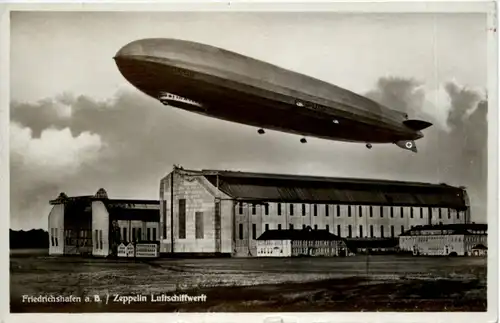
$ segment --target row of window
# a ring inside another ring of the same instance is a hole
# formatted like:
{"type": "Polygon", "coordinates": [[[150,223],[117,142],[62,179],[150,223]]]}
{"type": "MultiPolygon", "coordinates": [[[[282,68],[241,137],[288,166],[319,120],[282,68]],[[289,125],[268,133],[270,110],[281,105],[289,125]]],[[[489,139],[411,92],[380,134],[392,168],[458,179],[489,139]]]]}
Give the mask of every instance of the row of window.
{"type": "MultiPolygon", "coordinates": [[[[142,229],[140,228],[132,228],[132,233],[131,240],[134,241],[139,241],[143,240],[142,235],[142,229]]],[[[149,241],[156,241],[157,232],[156,228],[147,228],[146,233],[146,240],[149,241]]],[[[125,228],[122,228],[121,241],[128,241],[129,238],[127,234],[127,228],[123,227],[125,228]]]]}
{"type": "Polygon", "coordinates": [[[421,237],[416,237],[411,241],[420,242],[435,242],[433,241],[443,242],[443,243],[448,241],[451,242],[460,242],[462,241],[462,237],[458,236],[450,236],[452,237],[446,236],[431,236],[427,237],[419,236],[421,237]]]}
{"type": "MultiPolygon", "coordinates": [[[[359,217],[363,217],[363,207],[360,205],[348,205],[347,211],[348,217],[352,217],[352,213],[355,212],[355,208],[358,207],[358,213],[359,217]]],[[[369,206],[369,210],[368,212],[370,217],[373,217],[373,209],[378,207],[379,211],[380,217],[384,217],[384,206],[369,206]]],[[[277,212],[278,216],[282,216],[282,203],[277,203],[277,212]]],[[[238,213],[241,215],[243,214],[244,204],[240,201],[238,208],[239,209],[238,213]]],[[[257,211],[257,204],[251,204],[252,215],[256,215],[257,211]]],[[[289,204],[289,215],[294,216],[294,204],[289,204]]],[[[316,216],[318,215],[318,205],[313,203],[313,215],[316,216]]],[[[269,215],[269,204],[265,203],[264,206],[264,211],[265,215],[269,215]]],[[[328,217],[329,215],[330,205],[324,205],[325,211],[325,216],[328,217]]],[[[420,206],[419,213],[420,218],[424,218],[424,208],[420,206]]],[[[390,207],[389,211],[389,215],[392,219],[394,216],[394,207],[390,207]]],[[[302,216],[306,216],[306,204],[302,204],[302,216]]],[[[340,217],[341,212],[340,209],[340,205],[336,205],[337,217],[340,217]]],[[[414,208],[410,206],[410,217],[414,219],[414,208]]],[[[443,208],[438,208],[438,216],[441,220],[442,216],[443,208]]],[[[403,218],[404,217],[403,208],[404,207],[400,207],[400,217],[403,218]]],[[[451,219],[451,209],[447,209],[448,219],[451,219]]],[[[460,213],[459,212],[455,213],[458,220],[460,217],[460,213]]]]}
{"type": "Polygon", "coordinates": [[[90,238],[91,232],[90,230],[76,230],[74,231],[70,229],[66,229],[64,233],[65,239],[65,244],[69,246],[76,245],[83,247],[83,246],[87,246],[91,247],[92,243],[90,238]]]}
{"type": "MultiPolygon", "coordinates": [[[[257,237],[257,226],[254,222],[252,225],[252,238],[254,241],[257,237]]],[[[346,225],[348,233],[347,237],[352,239],[353,233],[353,229],[352,225],[346,225]]],[[[243,225],[241,222],[239,225],[239,239],[243,241],[243,225]]],[[[364,237],[363,225],[359,225],[358,229],[359,237],[364,237]]],[[[384,225],[380,225],[380,237],[385,238],[385,230],[384,225]]],[[[390,237],[395,237],[395,226],[391,224],[390,229],[390,237]]],[[[369,228],[370,232],[370,237],[374,238],[374,226],[370,224],[369,228]]],[[[337,225],[337,236],[342,237],[341,225],[337,225]]],[[[404,233],[405,229],[402,224],[400,228],[400,234],[404,233]]],[[[289,229],[292,230],[294,229],[294,225],[289,223],[289,229]]],[[[281,230],[283,225],[279,224],[277,226],[277,230],[281,230]]],[[[269,230],[269,224],[265,224],[265,231],[269,230]]],[[[326,225],[324,228],[330,232],[329,225],[326,225]]],[[[314,230],[318,230],[318,225],[314,225],[314,230]]],[[[303,229],[307,228],[305,224],[301,226],[303,229]]],[[[412,229],[414,226],[411,226],[412,229]]]]}
{"type": "MultiPolygon", "coordinates": [[[[278,250],[274,250],[274,253],[272,248],[265,248],[267,249],[258,250],[258,254],[276,254],[278,250]]],[[[283,254],[283,250],[281,248],[279,251],[280,254],[283,254]]]]}

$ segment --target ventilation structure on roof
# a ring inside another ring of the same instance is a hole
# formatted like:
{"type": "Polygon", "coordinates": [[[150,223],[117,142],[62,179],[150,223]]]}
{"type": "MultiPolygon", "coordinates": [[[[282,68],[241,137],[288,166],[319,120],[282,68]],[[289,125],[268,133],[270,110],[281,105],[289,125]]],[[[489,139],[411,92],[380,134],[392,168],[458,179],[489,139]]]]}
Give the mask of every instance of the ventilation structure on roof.
{"type": "Polygon", "coordinates": [[[101,188],[96,192],[95,197],[98,198],[102,198],[107,199],[108,197],[107,192],[102,188],[101,188]]]}

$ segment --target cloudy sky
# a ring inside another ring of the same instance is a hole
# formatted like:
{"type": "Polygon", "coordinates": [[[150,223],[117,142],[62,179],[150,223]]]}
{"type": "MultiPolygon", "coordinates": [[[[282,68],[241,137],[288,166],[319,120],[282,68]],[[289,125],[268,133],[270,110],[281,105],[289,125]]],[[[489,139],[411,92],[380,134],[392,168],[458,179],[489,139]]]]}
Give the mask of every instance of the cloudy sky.
{"type": "Polygon", "coordinates": [[[466,186],[471,197],[473,221],[486,222],[486,148],[487,130],[485,98],[487,83],[486,15],[480,14],[361,14],[303,13],[126,13],[16,12],[11,17],[11,229],[47,228],[48,202],[62,191],[69,195],[92,195],[102,186],[112,198],[159,198],[159,178],[171,171],[173,163],[196,169],[206,168],[335,176],[363,177],[431,182],[466,186]],[[300,144],[297,136],[270,131],[264,136],[257,135],[255,128],[203,117],[166,107],[136,90],[121,76],[112,58],[121,47],[134,40],[149,37],[169,37],[196,41],[225,48],[330,82],[358,93],[367,95],[381,103],[409,113],[411,117],[423,117],[435,123],[417,143],[420,153],[414,154],[392,145],[375,145],[371,151],[362,144],[342,143],[310,138],[307,145],[300,144]]]}

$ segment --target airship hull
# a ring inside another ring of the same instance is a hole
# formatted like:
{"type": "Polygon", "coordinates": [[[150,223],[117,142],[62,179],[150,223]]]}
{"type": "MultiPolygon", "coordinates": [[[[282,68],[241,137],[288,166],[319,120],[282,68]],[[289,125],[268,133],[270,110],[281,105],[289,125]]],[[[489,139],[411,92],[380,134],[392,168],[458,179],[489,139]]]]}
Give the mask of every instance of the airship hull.
{"type": "MultiPolygon", "coordinates": [[[[125,46],[115,57],[116,64],[124,77],[137,88],[148,95],[160,100],[161,93],[167,92],[191,100],[197,104],[181,102],[166,102],[181,109],[207,116],[257,127],[333,140],[378,143],[392,143],[402,140],[413,140],[422,137],[421,133],[407,127],[402,123],[406,118],[403,113],[391,110],[356,94],[312,78],[243,56],[195,43],[195,47],[190,46],[194,43],[171,40],[165,40],[168,46],[161,51],[154,51],[157,47],[140,46],[140,41],[129,47],[125,46]],[[261,77],[263,70],[267,77],[261,77]]],[[[160,40],[155,40],[157,45],[166,45],[160,40]]]]}

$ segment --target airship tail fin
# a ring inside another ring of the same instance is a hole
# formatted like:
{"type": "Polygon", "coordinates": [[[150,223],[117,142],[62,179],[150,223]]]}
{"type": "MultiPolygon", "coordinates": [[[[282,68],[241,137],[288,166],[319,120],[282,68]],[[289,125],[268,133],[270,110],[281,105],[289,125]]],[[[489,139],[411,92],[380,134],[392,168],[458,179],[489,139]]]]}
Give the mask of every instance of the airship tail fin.
{"type": "Polygon", "coordinates": [[[406,120],[402,122],[408,127],[416,131],[419,131],[427,128],[433,125],[432,124],[426,121],[420,120],[406,120]]]}
{"type": "Polygon", "coordinates": [[[400,140],[402,141],[398,141],[395,143],[398,147],[415,152],[416,154],[417,152],[417,148],[415,142],[411,140],[400,140]]]}

